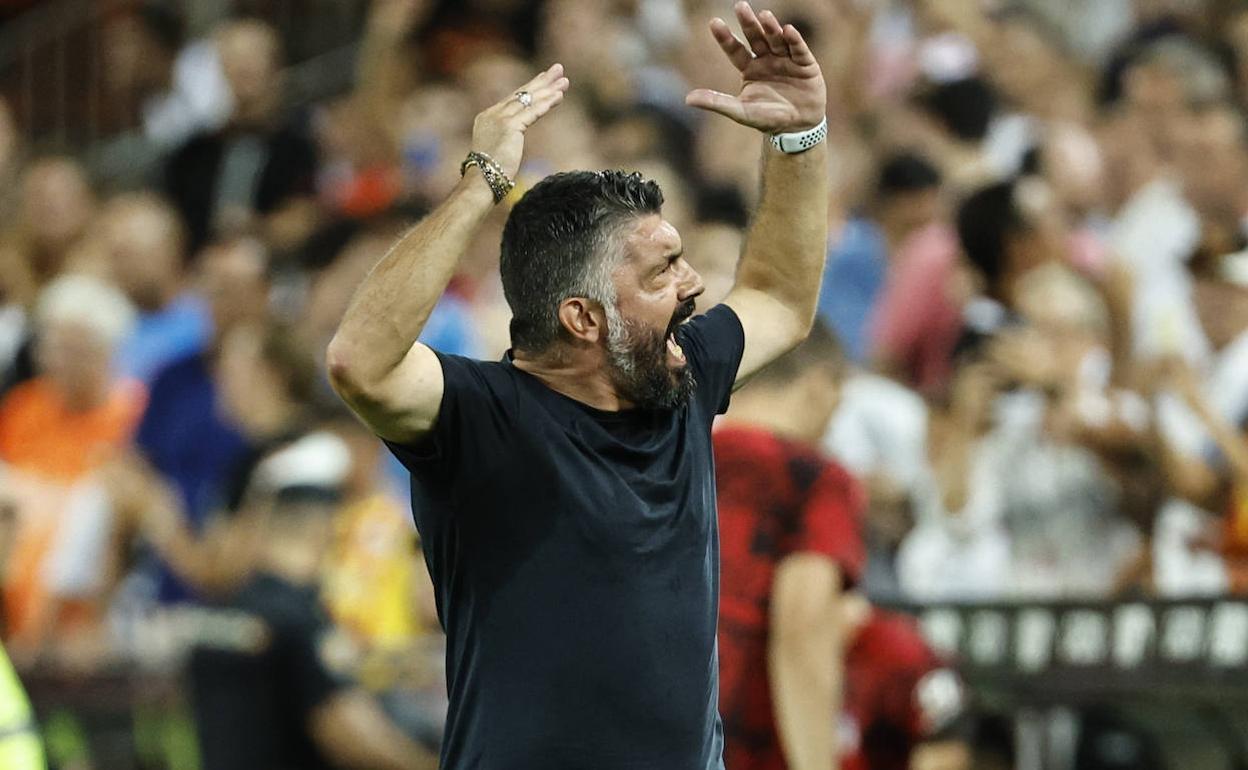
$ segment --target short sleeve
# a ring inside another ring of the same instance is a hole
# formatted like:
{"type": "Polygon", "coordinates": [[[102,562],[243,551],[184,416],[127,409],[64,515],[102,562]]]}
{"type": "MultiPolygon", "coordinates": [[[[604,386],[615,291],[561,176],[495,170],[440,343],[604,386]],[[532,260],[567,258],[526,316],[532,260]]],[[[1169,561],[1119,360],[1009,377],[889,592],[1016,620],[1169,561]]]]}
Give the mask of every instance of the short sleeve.
{"type": "Polygon", "coordinates": [[[486,447],[497,446],[515,412],[515,382],[501,363],[480,361],[434,350],[443,370],[443,394],[437,418],[431,431],[416,443],[407,444],[385,441],[387,446],[407,469],[414,473],[425,473],[432,469],[448,469],[486,447]]]}
{"type": "Polygon", "coordinates": [[[792,552],[812,552],[822,554],[832,559],[840,569],[846,586],[857,585],[865,564],[865,550],[861,530],[861,522],[865,501],[865,494],[860,484],[844,470],[832,464],[827,464],[811,487],[802,509],[803,524],[791,546],[792,552]]]}
{"type": "Polygon", "coordinates": [[[709,415],[722,414],[727,411],[730,397],[744,350],[744,330],[736,313],[727,304],[719,304],[680,327],[678,331],[678,341],[692,367],[697,386],[695,398],[707,411],[709,415]]]}

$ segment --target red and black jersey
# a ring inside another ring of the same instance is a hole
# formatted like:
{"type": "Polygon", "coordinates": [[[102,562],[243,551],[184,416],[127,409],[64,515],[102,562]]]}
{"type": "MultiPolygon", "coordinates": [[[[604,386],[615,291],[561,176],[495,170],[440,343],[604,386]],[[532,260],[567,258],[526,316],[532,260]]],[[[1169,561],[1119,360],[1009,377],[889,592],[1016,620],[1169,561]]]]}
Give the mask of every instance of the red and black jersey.
{"type": "Polygon", "coordinates": [[[870,619],[856,631],[847,651],[844,671],[845,693],[839,738],[842,761],[840,770],[905,770],[909,767],[910,755],[916,745],[936,735],[955,721],[964,709],[964,691],[959,676],[944,664],[923,639],[913,619],[903,614],[873,610],[870,619]]]}
{"type": "Polygon", "coordinates": [[[845,470],[810,447],[780,438],[762,429],[726,425],[713,434],[718,495],[721,545],[721,588],[719,632],[720,708],[725,730],[725,765],[733,770],[767,770],[786,767],[774,721],[767,662],[772,583],[777,565],[789,555],[805,552],[821,553],[835,560],[848,585],[857,581],[866,558],[859,525],[865,500],[862,488],[845,470]]]}

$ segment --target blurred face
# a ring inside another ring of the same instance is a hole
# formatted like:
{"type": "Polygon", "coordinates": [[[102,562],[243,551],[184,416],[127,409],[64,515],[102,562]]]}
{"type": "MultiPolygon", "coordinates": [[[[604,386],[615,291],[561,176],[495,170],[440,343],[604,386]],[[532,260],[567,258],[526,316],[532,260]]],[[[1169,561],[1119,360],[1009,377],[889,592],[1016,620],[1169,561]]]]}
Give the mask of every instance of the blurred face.
{"type": "Polygon", "coordinates": [[[1248,155],[1237,118],[1227,109],[1211,109],[1194,114],[1184,125],[1176,149],[1176,165],[1181,176],[1186,197],[1203,216],[1234,221],[1244,215],[1244,188],[1248,183],[1248,155]]]}
{"type": "Polygon", "coordinates": [[[626,225],[623,237],[624,259],[613,275],[617,296],[615,308],[606,307],[608,336],[606,344],[610,377],[621,395],[638,406],[652,408],[674,408],[685,404],[695,385],[684,352],[675,341],[676,328],[693,314],[696,297],[705,290],[701,278],[684,259],[680,236],[671,224],[655,214],[639,218],[634,225],[626,225]]]}
{"type": "Polygon", "coordinates": [[[1164,68],[1154,64],[1138,65],[1127,73],[1124,80],[1124,91],[1127,107],[1138,115],[1147,117],[1138,124],[1147,135],[1158,153],[1165,159],[1171,158],[1187,112],[1180,80],[1164,68]]]}
{"type": "Polygon", "coordinates": [[[129,201],[112,205],[103,217],[101,235],[116,282],[139,308],[150,311],[163,307],[177,290],[182,270],[182,260],[180,236],[172,213],[159,207],[136,201],[129,201]]]}
{"type": "Polygon", "coordinates": [[[111,376],[111,362],[112,348],[95,330],[85,324],[66,322],[52,322],[39,330],[36,356],[40,373],[49,379],[73,409],[89,409],[101,403],[106,397],[111,376]]]}
{"type": "Polygon", "coordinates": [[[201,266],[197,284],[198,291],[209,304],[214,324],[214,332],[219,339],[241,324],[261,320],[266,312],[268,287],[265,257],[259,246],[240,241],[208,247],[201,256],[201,266]]]}
{"type": "Polygon", "coordinates": [[[102,53],[105,64],[103,68],[106,86],[123,94],[132,93],[144,94],[162,86],[167,81],[170,69],[170,58],[162,47],[146,32],[138,19],[133,16],[125,15],[112,20],[104,27],[102,53]]]}
{"type": "Polygon", "coordinates": [[[1069,239],[1069,233],[1064,217],[1058,208],[1050,187],[1041,180],[1032,178],[1020,181],[1015,192],[1016,202],[1027,224],[1026,228],[1008,239],[1007,254],[1010,275],[1017,277],[1036,267],[1065,258],[1069,239]]]}
{"type": "Polygon", "coordinates": [[[942,214],[942,201],[938,187],[925,190],[919,190],[891,195],[881,202],[878,215],[881,226],[894,245],[899,243],[911,234],[937,219],[942,214]]]}
{"type": "Polygon", "coordinates": [[[1011,65],[993,73],[1003,92],[1011,99],[1026,104],[1046,93],[1048,85],[1061,76],[1060,57],[1042,37],[1024,21],[1013,20],[1003,26],[1002,32],[1003,38],[1002,47],[1011,53],[1011,65]]]}
{"type": "Polygon", "coordinates": [[[84,172],[78,165],[68,160],[55,159],[37,163],[30,168],[23,182],[22,212],[26,227],[40,249],[49,252],[59,252],[69,247],[80,235],[85,228],[93,212],[94,200],[84,172]]]}
{"type": "Polygon", "coordinates": [[[233,120],[236,124],[249,125],[262,124],[270,120],[280,105],[279,44],[273,31],[265,25],[255,22],[238,22],[224,30],[218,40],[222,69],[235,100],[233,120]]]}
{"type": "Polygon", "coordinates": [[[1055,129],[1046,142],[1044,148],[1046,180],[1050,183],[1061,207],[1074,212],[1086,212],[1098,208],[1104,198],[1105,182],[1104,164],[1100,150],[1093,138],[1079,126],[1065,125],[1055,129]]]}

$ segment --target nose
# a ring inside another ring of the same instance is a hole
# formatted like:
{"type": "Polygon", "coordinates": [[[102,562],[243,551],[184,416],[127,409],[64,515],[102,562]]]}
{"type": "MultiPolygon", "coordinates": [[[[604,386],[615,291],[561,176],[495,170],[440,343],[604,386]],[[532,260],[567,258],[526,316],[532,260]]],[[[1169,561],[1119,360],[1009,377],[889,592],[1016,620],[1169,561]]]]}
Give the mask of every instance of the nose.
{"type": "Polygon", "coordinates": [[[705,286],[700,274],[682,258],[678,262],[681,266],[682,271],[678,285],[678,300],[682,302],[696,297],[704,292],[705,286]]]}

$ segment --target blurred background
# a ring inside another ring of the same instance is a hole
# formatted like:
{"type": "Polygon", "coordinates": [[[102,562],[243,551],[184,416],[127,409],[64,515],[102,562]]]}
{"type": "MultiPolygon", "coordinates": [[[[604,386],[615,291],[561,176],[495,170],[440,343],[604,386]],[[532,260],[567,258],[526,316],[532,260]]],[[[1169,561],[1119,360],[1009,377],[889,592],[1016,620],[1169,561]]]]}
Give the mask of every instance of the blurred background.
{"type": "MultiPolygon", "coordinates": [[[[401,467],[343,410],[324,379],[323,352],[356,284],[397,235],[455,185],[475,114],[555,60],[574,82],[565,104],[531,130],[517,192],[552,171],[619,166],[659,180],[689,260],[707,280],[703,310],[726,294],[757,187],[759,138],[749,130],[684,108],[689,87],[737,88],[704,23],[732,12],[725,0],[2,0],[0,14],[0,602],[4,649],[30,697],[49,766],[74,770],[202,767],[203,681],[246,689],[213,666],[212,649],[248,644],[253,630],[219,613],[261,564],[303,575],[326,614],[299,627],[340,673],[374,695],[409,737],[435,749],[446,704],[440,632],[401,467]]],[[[834,195],[820,317],[837,334],[847,363],[822,448],[865,489],[863,593],[874,603],[911,612],[934,654],[954,665],[965,684],[976,768],[1248,768],[1248,441],[1248,5],[1240,0],[774,0],[768,7],[804,32],[828,78],[834,195]]],[[[423,337],[442,351],[495,359],[507,348],[507,311],[496,269],[505,204],[486,222],[423,337]]]]}

